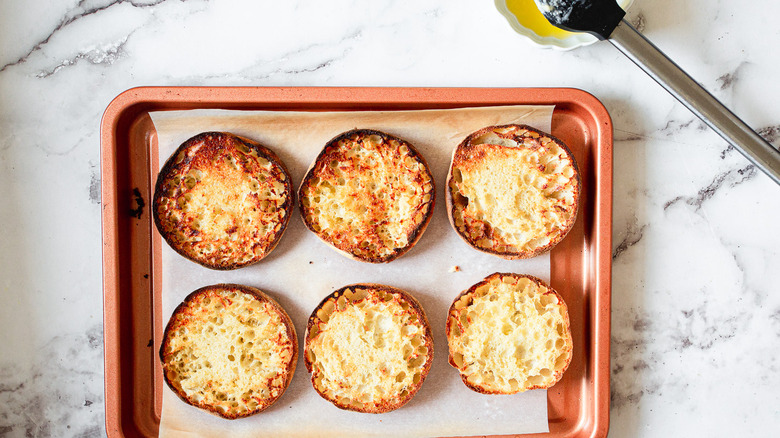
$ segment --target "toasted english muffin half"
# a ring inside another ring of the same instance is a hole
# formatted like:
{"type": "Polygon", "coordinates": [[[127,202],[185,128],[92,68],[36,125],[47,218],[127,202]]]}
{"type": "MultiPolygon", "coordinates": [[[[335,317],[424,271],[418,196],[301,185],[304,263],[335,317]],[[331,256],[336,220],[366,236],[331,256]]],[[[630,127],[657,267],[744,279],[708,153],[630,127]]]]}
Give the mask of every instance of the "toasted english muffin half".
{"type": "Polygon", "coordinates": [[[419,302],[403,290],[379,284],[353,284],[339,289],[328,296],[315,308],[308,322],[304,345],[304,362],[311,375],[312,384],[317,393],[341,409],[367,413],[384,413],[399,408],[408,402],[420,388],[431,366],[433,358],[433,337],[427,318],[419,302]]]}
{"type": "Polygon", "coordinates": [[[434,181],[426,162],[411,144],[399,138],[374,130],[360,129],[342,133],[327,143],[304,177],[299,190],[300,208],[305,225],[325,242],[347,257],[366,262],[383,263],[392,261],[412,248],[422,235],[430,220],[434,208],[435,194],[434,181]]]}
{"type": "Polygon", "coordinates": [[[455,299],[449,310],[446,325],[446,331],[449,347],[449,363],[458,370],[465,385],[474,391],[487,394],[511,394],[533,389],[546,389],[558,382],[571,361],[573,346],[567,307],[561,296],[541,280],[533,276],[507,273],[494,273],[462,293],[455,299]]]}
{"type": "Polygon", "coordinates": [[[233,419],[256,414],[268,408],[282,395],[292,379],[297,362],[298,350],[297,336],[291,320],[282,307],[270,297],[256,288],[234,284],[219,284],[195,290],[176,308],[165,329],[160,354],[165,382],[184,402],[224,418],[233,419]]]}
{"type": "Polygon", "coordinates": [[[508,259],[530,258],[550,250],[564,238],[575,222],[581,187],[578,167],[573,155],[564,143],[550,135],[524,125],[504,125],[487,127],[473,133],[461,142],[455,149],[447,181],[446,200],[448,216],[453,227],[464,240],[476,249],[508,259]]]}
{"type": "Polygon", "coordinates": [[[294,193],[290,176],[282,161],[269,149],[253,141],[224,132],[205,132],[190,138],[177,149],[162,167],[157,179],[152,209],[155,223],[160,233],[169,245],[179,254],[208,268],[224,270],[234,269],[256,263],[269,254],[278,243],[288,223],[294,204],[294,193]]]}

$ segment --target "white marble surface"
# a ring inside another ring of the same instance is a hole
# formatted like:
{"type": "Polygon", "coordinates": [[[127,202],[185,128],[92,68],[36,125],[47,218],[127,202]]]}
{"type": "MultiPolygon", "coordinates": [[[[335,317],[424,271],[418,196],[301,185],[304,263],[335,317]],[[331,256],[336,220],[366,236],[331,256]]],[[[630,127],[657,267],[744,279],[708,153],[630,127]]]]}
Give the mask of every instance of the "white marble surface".
{"type": "MultiPolygon", "coordinates": [[[[611,437],[722,436],[770,436],[780,429],[780,237],[780,189],[718,138],[612,47],[605,42],[567,53],[538,49],[514,34],[489,0],[417,1],[195,1],[5,0],[0,5],[0,301],[0,436],[104,436],[103,398],[99,140],[99,120],[110,99],[126,89],[140,85],[461,86],[515,87],[564,86],[586,89],[603,101],[613,117],[615,132],[611,437]]],[[[780,144],[779,68],[780,4],[773,0],[753,0],[747,9],[742,0],[636,0],[628,16],[648,37],[769,140],[780,144]]]]}

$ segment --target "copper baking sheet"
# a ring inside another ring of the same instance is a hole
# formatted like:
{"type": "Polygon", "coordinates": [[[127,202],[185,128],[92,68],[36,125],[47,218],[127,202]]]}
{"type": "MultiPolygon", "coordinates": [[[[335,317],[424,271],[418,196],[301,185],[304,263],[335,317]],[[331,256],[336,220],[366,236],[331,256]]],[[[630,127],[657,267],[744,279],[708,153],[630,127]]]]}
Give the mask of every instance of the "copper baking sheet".
{"type": "Polygon", "coordinates": [[[128,90],[117,97],[106,110],[101,125],[105,386],[106,425],[108,437],[158,436],[163,382],[155,347],[159,344],[163,322],[161,316],[160,238],[155,238],[149,208],[156,158],[150,152],[156,150],[156,134],[148,113],[152,111],[206,108],[262,110],[348,111],[353,110],[412,110],[501,105],[556,105],[552,120],[552,134],[567,142],[579,162],[583,184],[582,210],[573,230],[551,254],[551,284],[563,295],[569,307],[575,345],[581,345],[563,379],[548,391],[549,434],[523,435],[531,437],[606,437],[609,417],[609,361],[611,286],[612,127],[606,108],[593,96],[580,90],[553,88],[340,88],[258,87],[236,88],[146,87],[128,90]]]}

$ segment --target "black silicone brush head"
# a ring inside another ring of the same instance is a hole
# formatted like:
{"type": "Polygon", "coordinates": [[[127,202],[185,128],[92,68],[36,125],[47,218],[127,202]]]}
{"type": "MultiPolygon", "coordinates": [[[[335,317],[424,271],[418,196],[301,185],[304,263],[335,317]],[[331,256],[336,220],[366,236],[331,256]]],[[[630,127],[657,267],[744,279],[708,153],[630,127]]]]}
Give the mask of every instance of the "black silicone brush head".
{"type": "Polygon", "coordinates": [[[615,0],[535,0],[537,7],[551,24],[568,31],[590,33],[602,40],[608,38],[622,19],[625,13],[615,0]]]}

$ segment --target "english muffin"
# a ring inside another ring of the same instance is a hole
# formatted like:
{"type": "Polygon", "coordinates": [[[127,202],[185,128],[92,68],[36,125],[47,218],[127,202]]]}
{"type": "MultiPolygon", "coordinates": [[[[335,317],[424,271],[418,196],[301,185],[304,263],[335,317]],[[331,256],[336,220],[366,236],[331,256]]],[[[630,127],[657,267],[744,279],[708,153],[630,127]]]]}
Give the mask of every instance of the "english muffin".
{"type": "Polygon", "coordinates": [[[420,388],[430,368],[433,357],[433,339],[426,315],[417,300],[406,292],[392,287],[375,284],[354,284],[337,290],[323,300],[312,313],[307,326],[304,360],[315,390],[324,398],[342,409],[368,413],[383,413],[399,408],[408,402],[420,388]]]}
{"type": "Polygon", "coordinates": [[[524,125],[489,126],[471,134],[458,145],[454,152],[447,182],[447,209],[450,222],[460,236],[476,249],[508,259],[530,258],[550,250],[564,238],[575,222],[580,194],[580,181],[578,168],[573,155],[564,143],[550,135],[524,125]]]}
{"type": "Polygon", "coordinates": [[[277,245],[288,223],[294,204],[294,193],[290,176],[281,160],[269,149],[255,142],[229,133],[205,132],[187,140],[172,155],[163,166],[157,178],[152,210],[155,223],[160,233],[169,245],[179,254],[208,268],[224,270],[240,268],[260,261],[277,245]]]}
{"type": "Polygon", "coordinates": [[[278,303],[258,289],[237,284],[219,284],[199,289],[190,294],[175,310],[166,327],[160,351],[164,378],[169,387],[185,402],[227,419],[244,417],[258,413],[268,408],[282,395],[292,379],[297,362],[298,346],[295,329],[288,315],[278,303]]]}
{"type": "Polygon", "coordinates": [[[300,208],[305,225],[327,243],[348,257],[365,262],[378,263],[390,262],[411,249],[421,236],[431,218],[435,199],[434,180],[424,158],[406,141],[378,131],[361,129],[343,133],[328,142],[304,177],[299,192],[300,208]]]}
{"type": "Polygon", "coordinates": [[[494,273],[459,295],[449,309],[446,325],[446,331],[449,347],[449,363],[458,370],[465,385],[475,391],[487,394],[511,394],[528,390],[549,388],[559,381],[572,359],[572,339],[567,308],[561,296],[541,280],[532,276],[502,273],[494,273]]]}

